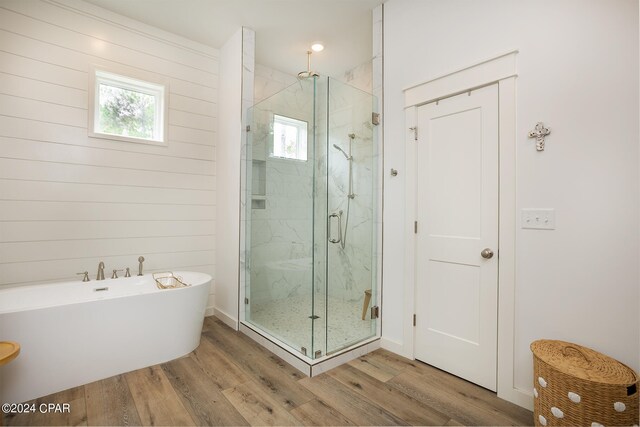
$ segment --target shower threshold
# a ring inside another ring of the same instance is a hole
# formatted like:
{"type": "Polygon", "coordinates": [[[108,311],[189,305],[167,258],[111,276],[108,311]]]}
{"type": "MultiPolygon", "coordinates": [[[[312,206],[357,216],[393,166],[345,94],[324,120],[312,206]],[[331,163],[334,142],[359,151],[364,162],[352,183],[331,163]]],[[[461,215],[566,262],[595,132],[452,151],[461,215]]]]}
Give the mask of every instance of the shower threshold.
{"type": "Polygon", "coordinates": [[[269,335],[247,322],[241,320],[239,330],[262,346],[290,364],[307,376],[312,377],[320,374],[380,348],[380,336],[375,336],[367,339],[340,350],[315,359],[300,354],[298,350],[275,338],[269,335]]]}

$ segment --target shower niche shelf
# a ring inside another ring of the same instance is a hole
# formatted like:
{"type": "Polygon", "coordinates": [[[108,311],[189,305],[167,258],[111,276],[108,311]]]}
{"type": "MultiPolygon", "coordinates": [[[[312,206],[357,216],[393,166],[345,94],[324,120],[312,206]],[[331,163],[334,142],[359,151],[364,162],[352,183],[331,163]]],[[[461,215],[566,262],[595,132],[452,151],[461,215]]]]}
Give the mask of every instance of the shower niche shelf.
{"type": "Polygon", "coordinates": [[[252,162],[252,189],[253,193],[251,197],[251,209],[266,209],[266,161],[254,159],[252,162]]]}
{"type": "Polygon", "coordinates": [[[265,209],[266,207],[266,196],[261,196],[253,195],[252,197],[251,204],[251,208],[254,209],[265,209]]]}

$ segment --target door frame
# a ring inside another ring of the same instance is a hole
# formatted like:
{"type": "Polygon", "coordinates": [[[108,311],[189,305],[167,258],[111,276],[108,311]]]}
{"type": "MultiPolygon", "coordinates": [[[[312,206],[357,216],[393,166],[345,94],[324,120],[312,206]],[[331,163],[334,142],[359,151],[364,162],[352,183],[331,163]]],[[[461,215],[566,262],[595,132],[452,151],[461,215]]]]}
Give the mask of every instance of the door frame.
{"type": "Polygon", "coordinates": [[[517,49],[502,54],[404,89],[405,111],[405,165],[406,171],[405,192],[405,290],[403,322],[404,326],[404,353],[415,359],[415,329],[413,325],[413,315],[416,311],[415,303],[416,277],[416,242],[414,228],[416,206],[417,174],[415,161],[417,157],[416,137],[414,130],[417,125],[417,110],[419,106],[492,84],[498,84],[499,189],[498,228],[499,238],[498,275],[498,332],[497,365],[497,393],[499,397],[527,408],[532,406],[530,394],[514,387],[515,273],[516,202],[516,67],[517,49]]]}

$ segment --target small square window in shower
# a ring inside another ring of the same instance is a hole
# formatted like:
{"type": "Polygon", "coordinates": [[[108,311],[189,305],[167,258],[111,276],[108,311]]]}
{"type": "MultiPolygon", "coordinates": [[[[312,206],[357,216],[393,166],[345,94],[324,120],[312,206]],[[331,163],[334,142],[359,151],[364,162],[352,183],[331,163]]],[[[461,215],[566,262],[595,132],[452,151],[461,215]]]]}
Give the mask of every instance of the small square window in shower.
{"type": "Polygon", "coordinates": [[[273,145],[270,153],[272,157],[291,159],[307,161],[307,122],[287,117],[273,114],[273,145]]]}

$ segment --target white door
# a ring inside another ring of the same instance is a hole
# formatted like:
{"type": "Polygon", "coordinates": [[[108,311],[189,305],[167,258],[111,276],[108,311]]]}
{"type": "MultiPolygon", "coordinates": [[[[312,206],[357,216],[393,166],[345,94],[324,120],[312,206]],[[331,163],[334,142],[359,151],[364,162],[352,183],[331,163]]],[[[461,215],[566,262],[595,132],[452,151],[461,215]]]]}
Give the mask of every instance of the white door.
{"type": "Polygon", "coordinates": [[[419,107],[418,108],[417,177],[416,298],[415,358],[489,389],[495,391],[497,378],[498,192],[498,86],[493,85],[419,107]]]}

